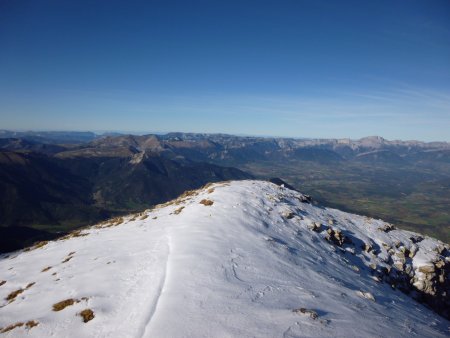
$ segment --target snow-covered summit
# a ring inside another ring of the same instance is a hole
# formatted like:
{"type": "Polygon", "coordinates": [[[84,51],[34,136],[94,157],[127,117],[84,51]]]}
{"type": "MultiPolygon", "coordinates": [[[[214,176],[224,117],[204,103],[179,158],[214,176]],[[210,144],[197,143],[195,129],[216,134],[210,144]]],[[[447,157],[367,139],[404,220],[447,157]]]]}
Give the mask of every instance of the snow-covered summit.
{"type": "Polygon", "coordinates": [[[439,309],[448,283],[448,247],[439,241],[410,232],[393,229],[389,223],[310,204],[304,195],[268,182],[256,181],[240,181],[214,184],[142,213],[112,220],[72,234],[58,241],[40,243],[33,248],[0,257],[0,332],[7,337],[332,337],[448,337],[450,322],[412,298],[421,298],[439,309]],[[410,287],[412,291],[408,295],[398,290],[410,287]]]}

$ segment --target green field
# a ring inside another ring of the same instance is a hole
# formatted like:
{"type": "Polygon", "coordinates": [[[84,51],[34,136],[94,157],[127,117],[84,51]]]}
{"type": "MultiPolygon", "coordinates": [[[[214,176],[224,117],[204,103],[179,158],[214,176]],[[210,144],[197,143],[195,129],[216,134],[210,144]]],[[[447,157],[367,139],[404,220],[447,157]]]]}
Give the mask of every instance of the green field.
{"type": "Polygon", "coordinates": [[[303,193],[309,194],[317,201],[327,206],[388,221],[401,228],[423,233],[450,243],[450,175],[447,167],[434,168],[386,166],[376,166],[360,163],[319,163],[311,161],[292,161],[284,163],[262,162],[247,163],[239,167],[250,172],[259,178],[280,177],[303,193]]]}

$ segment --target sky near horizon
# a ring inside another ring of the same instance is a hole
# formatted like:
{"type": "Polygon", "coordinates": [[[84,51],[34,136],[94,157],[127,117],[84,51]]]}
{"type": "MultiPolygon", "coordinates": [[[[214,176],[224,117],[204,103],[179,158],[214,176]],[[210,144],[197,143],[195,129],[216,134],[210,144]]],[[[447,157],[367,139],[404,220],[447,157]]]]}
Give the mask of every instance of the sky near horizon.
{"type": "Polygon", "coordinates": [[[0,0],[0,129],[71,130],[144,132],[184,131],[295,137],[344,137],[357,138],[369,135],[379,135],[389,139],[450,140],[450,4],[449,0],[333,1],[309,0],[287,1],[89,1],[47,1],[0,0]]]}

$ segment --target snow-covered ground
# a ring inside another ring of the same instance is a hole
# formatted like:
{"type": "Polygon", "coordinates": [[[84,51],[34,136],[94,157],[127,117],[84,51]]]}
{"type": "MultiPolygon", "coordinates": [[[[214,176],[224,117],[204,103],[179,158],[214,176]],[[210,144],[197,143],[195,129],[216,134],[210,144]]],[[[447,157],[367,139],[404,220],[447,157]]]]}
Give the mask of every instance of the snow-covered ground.
{"type": "Polygon", "coordinates": [[[51,242],[33,249],[1,256],[0,261],[0,323],[6,337],[302,337],[448,337],[450,323],[410,297],[377,279],[375,271],[389,265],[389,251],[405,248],[416,252],[410,263],[416,270],[437,258],[436,247],[444,244],[428,237],[415,244],[410,239],[413,233],[399,230],[383,231],[389,225],[381,221],[303,203],[301,194],[267,182],[255,181],[241,181],[215,184],[139,215],[132,215],[83,230],[66,239],[51,242]],[[372,249],[361,249],[366,242],[372,249]],[[13,328],[9,325],[22,324],[13,328]]]}

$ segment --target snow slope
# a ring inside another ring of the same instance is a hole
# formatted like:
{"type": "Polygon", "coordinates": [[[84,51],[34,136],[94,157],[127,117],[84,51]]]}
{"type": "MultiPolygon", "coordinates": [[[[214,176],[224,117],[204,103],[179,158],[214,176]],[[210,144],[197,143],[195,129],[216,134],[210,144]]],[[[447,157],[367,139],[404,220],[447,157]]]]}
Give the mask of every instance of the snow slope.
{"type": "Polygon", "coordinates": [[[0,327],[9,330],[1,335],[8,337],[307,337],[448,337],[450,322],[377,278],[373,270],[388,265],[388,252],[392,248],[414,245],[419,249],[410,262],[414,267],[427,266],[438,256],[434,248],[444,244],[428,237],[413,245],[410,238],[414,233],[398,230],[380,231],[388,225],[382,221],[303,203],[304,195],[268,182],[254,181],[241,181],[215,184],[143,213],[109,221],[73,234],[62,240],[42,244],[28,251],[18,252],[0,257],[0,295],[0,327]],[[353,243],[341,244],[326,237],[330,228],[341,231],[353,243]],[[68,306],[59,311],[53,311],[53,305],[69,299],[68,306]],[[85,324],[79,313],[87,309],[93,313],[85,324]],[[369,242],[374,249],[371,254],[360,247],[369,242]],[[13,328],[10,324],[24,324],[13,328]]]}

